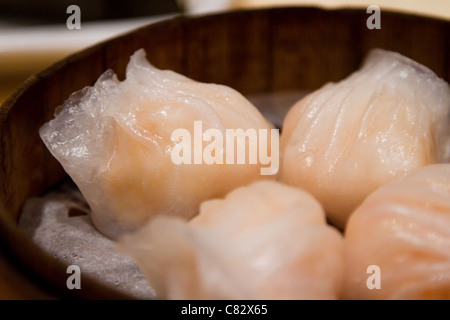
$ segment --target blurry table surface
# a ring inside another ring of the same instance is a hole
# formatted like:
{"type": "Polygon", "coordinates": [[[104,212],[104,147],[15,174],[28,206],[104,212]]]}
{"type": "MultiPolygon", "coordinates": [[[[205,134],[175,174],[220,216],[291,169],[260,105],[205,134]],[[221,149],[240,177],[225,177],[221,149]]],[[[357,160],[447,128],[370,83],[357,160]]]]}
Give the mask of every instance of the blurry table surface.
{"type": "Polygon", "coordinates": [[[66,23],[55,25],[22,26],[0,21],[0,104],[19,87],[22,82],[29,76],[37,73],[69,55],[99,42],[147,24],[165,19],[174,15],[165,15],[160,16],[112,21],[90,22],[81,23],[81,29],[68,30],[66,23]]]}
{"type": "MultiPolygon", "coordinates": [[[[163,19],[173,15],[125,20],[113,22],[82,22],[80,30],[68,30],[65,24],[49,26],[40,26],[32,27],[12,25],[0,22],[0,104],[17,89],[20,84],[29,76],[42,70],[68,55],[98,42],[133,29],[143,25],[163,19]]],[[[380,6],[381,10],[388,9],[418,14],[450,20],[450,0],[376,0],[252,0],[215,0],[218,5],[217,9],[223,9],[224,5],[233,8],[253,8],[289,5],[316,5],[327,8],[355,7],[366,8],[373,3],[380,6]]],[[[0,252],[0,299],[34,299],[38,297],[49,298],[35,286],[31,285],[21,273],[15,269],[12,263],[0,252]]],[[[202,12],[192,5],[201,5],[203,0],[185,0],[186,4],[190,2],[192,11],[202,12]]],[[[209,10],[213,7],[209,1],[209,10]]]]}
{"type": "MultiPolygon", "coordinates": [[[[174,15],[161,16],[112,21],[92,22],[81,22],[81,30],[69,30],[65,23],[48,26],[23,26],[5,23],[0,20],[0,104],[17,89],[27,77],[40,71],[69,55],[93,44],[148,23],[157,21],[174,15]]],[[[386,9],[418,14],[445,19],[450,19],[450,0],[318,0],[179,0],[185,3],[185,7],[188,12],[200,13],[213,10],[221,10],[228,8],[256,8],[289,5],[314,5],[326,8],[356,7],[364,9],[373,4],[379,5],[381,10],[386,9]],[[207,8],[203,12],[200,8],[207,8]]]]}

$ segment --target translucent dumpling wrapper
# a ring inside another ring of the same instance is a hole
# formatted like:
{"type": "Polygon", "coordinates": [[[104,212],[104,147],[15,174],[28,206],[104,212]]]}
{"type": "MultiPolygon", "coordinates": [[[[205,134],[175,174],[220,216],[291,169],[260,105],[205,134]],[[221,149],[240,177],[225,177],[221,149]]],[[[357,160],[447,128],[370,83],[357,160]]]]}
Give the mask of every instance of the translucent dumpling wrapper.
{"type": "Polygon", "coordinates": [[[345,287],[345,296],[350,299],[450,299],[450,164],[435,164],[421,168],[407,176],[383,186],[367,197],[361,206],[350,216],[345,235],[346,274],[345,287]]]}
{"type": "Polygon", "coordinates": [[[324,207],[330,222],[340,228],[344,228],[347,217],[364,199],[370,193],[382,185],[398,177],[403,176],[420,167],[438,162],[450,162],[450,86],[430,70],[414,61],[397,53],[375,49],[368,56],[360,69],[342,81],[335,83],[329,83],[296,103],[291,109],[285,119],[281,139],[281,175],[284,182],[306,189],[316,197],[324,207]]]}
{"type": "MultiPolygon", "coordinates": [[[[198,213],[198,205],[204,200],[222,196],[235,187],[246,184],[261,177],[261,162],[242,164],[193,164],[177,163],[172,159],[173,151],[180,141],[172,141],[174,130],[183,129],[192,134],[193,141],[195,123],[201,123],[202,133],[209,129],[216,129],[225,135],[228,128],[267,130],[273,128],[252,104],[238,92],[223,85],[199,83],[174,72],[155,68],[145,58],[145,52],[141,49],[132,56],[126,70],[126,79],[120,82],[112,71],[105,72],[94,85],[73,94],[56,113],[55,119],[43,125],[40,131],[41,138],[81,190],[92,210],[91,218],[96,227],[106,235],[114,239],[126,232],[134,231],[155,214],[164,214],[189,218],[198,213]]],[[[194,147],[192,143],[192,158],[194,155],[194,147]]]]}
{"type": "Polygon", "coordinates": [[[119,241],[118,248],[121,252],[128,254],[135,260],[160,298],[177,299],[334,299],[339,296],[343,282],[343,239],[341,234],[334,228],[326,224],[325,215],[321,206],[311,195],[299,189],[287,186],[275,181],[265,180],[232,190],[224,199],[214,199],[202,203],[199,215],[188,222],[172,217],[156,217],[136,233],[131,235],[126,235],[119,241]]]}

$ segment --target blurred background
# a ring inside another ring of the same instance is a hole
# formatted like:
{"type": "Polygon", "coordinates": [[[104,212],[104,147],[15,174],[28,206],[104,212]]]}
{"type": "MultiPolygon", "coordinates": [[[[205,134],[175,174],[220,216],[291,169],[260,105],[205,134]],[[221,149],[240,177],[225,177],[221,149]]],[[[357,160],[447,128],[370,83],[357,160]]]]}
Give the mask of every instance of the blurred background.
{"type": "Polygon", "coordinates": [[[357,7],[366,8],[372,4],[377,4],[382,9],[402,11],[446,19],[450,19],[450,0],[304,0],[145,0],[98,0],[94,1],[84,0],[40,0],[0,0],[0,104],[17,89],[27,77],[40,71],[68,55],[98,42],[128,31],[143,25],[182,14],[200,14],[217,11],[276,6],[299,5],[310,5],[330,8],[347,7],[357,7]],[[66,20],[72,15],[65,12],[70,4],[79,6],[81,13],[81,30],[69,30],[66,25],[66,20]]]}
{"type": "MultiPolygon", "coordinates": [[[[180,14],[195,15],[220,11],[279,6],[307,5],[329,8],[360,8],[365,11],[369,5],[375,4],[381,7],[381,22],[383,10],[392,10],[450,20],[450,0],[278,0],[125,0],[98,0],[94,1],[82,0],[0,0],[0,105],[31,75],[35,74],[68,55],[99,42],[144,25],[173,17],[180,14]],[[71,14],[66,12],[69,5],[77,5],[81,11],[81,30],[68,30],[66,23],[71,14]]],[[[23,279],[20,272],[13,267],[13,263],[0,253],[0,299],[21,299],[34,298],[41,293],[23,279]]]]}

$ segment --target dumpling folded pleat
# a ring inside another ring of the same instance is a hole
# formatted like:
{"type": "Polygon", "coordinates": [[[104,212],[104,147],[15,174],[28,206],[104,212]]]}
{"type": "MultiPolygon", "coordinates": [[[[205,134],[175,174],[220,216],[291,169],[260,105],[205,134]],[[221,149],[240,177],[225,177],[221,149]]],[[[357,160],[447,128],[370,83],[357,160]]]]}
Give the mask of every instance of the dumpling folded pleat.
{"type": "MultiPolygon", "coordinates": [[[[40,136],[50,151],[59,161],[80,189],[92,209],[91,217],[96,227],[107,236],[117,239],[121,234],[135,230],[156,214],[162,214],[190,218],[197,214],[199,204],[204,200],[221,196],[232,189],[260,178],[262,162],[241,164],[176,163],[171,155],[179,143],[171,138],[175,130],[184,129],[194,137],[195,122],[201,122],[203,131],[199,135],[209,129],[216,129],[225,136],[228,128],[271,130],[271,126],[251,103],[235,90],[222,85],[199,83],[174,72],[155,68],[145,58],[145,52],[141,49],[132,56],[127,68],[126,79],[120,82],[112,71],[105,72],[92,87],[88,87],[72,95],[57,112],[56,117],[41,128],[40,136]]],[[[214,156],[227,157],[223,148],[221,153],[214,156]]],[[[194,146],[189,148],[194,158],[194,146]]]]}
{"type": "Polygon", "coordinates": [[[407,176],[383,186],[367,197],[361,206],[350,216],[345,234],[345,253],[346,267],[345,296],[350,299],[435,299],[450,300],[450,164],[435,164],[421,168],[407,176]],[[371,266],[377,266],[372,270],[366,270],[371,266]]]}
{"type": "Polygon", "coordinates": [[[302,190],[271,181],[258,181],[247,186],[238,188],[229,193],[225,198],[206,201],[201,206],[200,214],[187,223],[179,218],[163,217],[156,217],[136,233],[131,235],[125,235],[119,242],[119,250],[131,256],[137,263],[160,298],[177,299],[335,299],[339,296],[343,282],[343,237],[337,230],[327,225],[322,207],[312,196],[302,190]]]}
{"type": "Polygon", "coordinates": [[[340,82],[327,84],[295,104],[286,116],[281,137],[282,159],[281,175],[284,182],[303,188],[312,193],[323,205],[332,224],[343,229],[349,214],[375,189],[394,179],[405,175],[423,166],[450,160],[450,86],[430,70],[414,61],[397,53],[376,49],[369,54],[361,68],[340,82]]]}

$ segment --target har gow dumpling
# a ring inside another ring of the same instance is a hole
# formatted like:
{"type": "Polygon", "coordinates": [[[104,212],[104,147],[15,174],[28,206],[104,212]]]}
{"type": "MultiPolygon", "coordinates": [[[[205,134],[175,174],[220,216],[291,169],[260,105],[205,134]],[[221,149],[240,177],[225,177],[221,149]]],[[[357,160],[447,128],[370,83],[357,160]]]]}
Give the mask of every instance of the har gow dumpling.
{"type": "Polygon", "coordinates": [[[174,72],[155,68],[145,58],[145,52],[141,49],[134,53],[127,67],[125,80],[120,82],[112,71],[105,72],[94,85],[72,95],[57,112],[56,117],[40,129],[41,138],[78,186],[92,209],[91,220],[101,232],[114,239],[126,232],[134,231],[155,214],[164,214],[190,218],[198,213],[198,206],[203,200],[221,196],[235,187],[246,184],[261,177],[261,161],[254,164],[181,164],[173,161],[172,152],[178,143],[171,138],[175,130],[182,129],[194,135],[195,122],[201,121],[203,131],[214,128],[225,135],[228,128],[271,130],[271,126],[254,106],[235,90],[222,85],[199,83],[174,72]]]}
{"type": "Polygon", "coordinates": [[[345,234],[346,283],[345,290],[346,297],[350,299],[437,299],[450,300],[450,164],[435,164],[421,168],[407,176],[382,186],[366,198],[362,205],[350,216],[345,234]],[[378,281],[379,289],[375,288],[369,289],[366,282],[371,274],[366,272],[367,268],[372,265],[378,266],[378,280],[368,279],[372,287],[378,281]]]}
{"type": "Polygon", "coordinates": [[[414,61],[397,53],[376,49],[369,54],[361,68],[340,82],[327,84],[298,102],[292,107],[285,119],[281,136],[281,179],[288,184],[304,188],[315,196],[324,207],[331,223],[340,228],[344,228],[347,217],[364,199],[370,193],[382,185],[398,177],[403,176],[420,167],[431,164],[450,161],[450,86],[430,70],[414,61]]]}
{"type": "Polygon", "coordinates": [[[135,260],[159,298],[176,299],[335,299],[339,296],[343,282],[343,236],[334,228],[327,225],[322,207],[311,195],[299,189],[287,186],[275,181],[265,180],[232,190],[224,199],[216,199],[203,202],[200,209],[200,214],[188,222],[172,217],[156,217],[134,234],[125,235],[119,242],[118,249],[135,260]]]}

